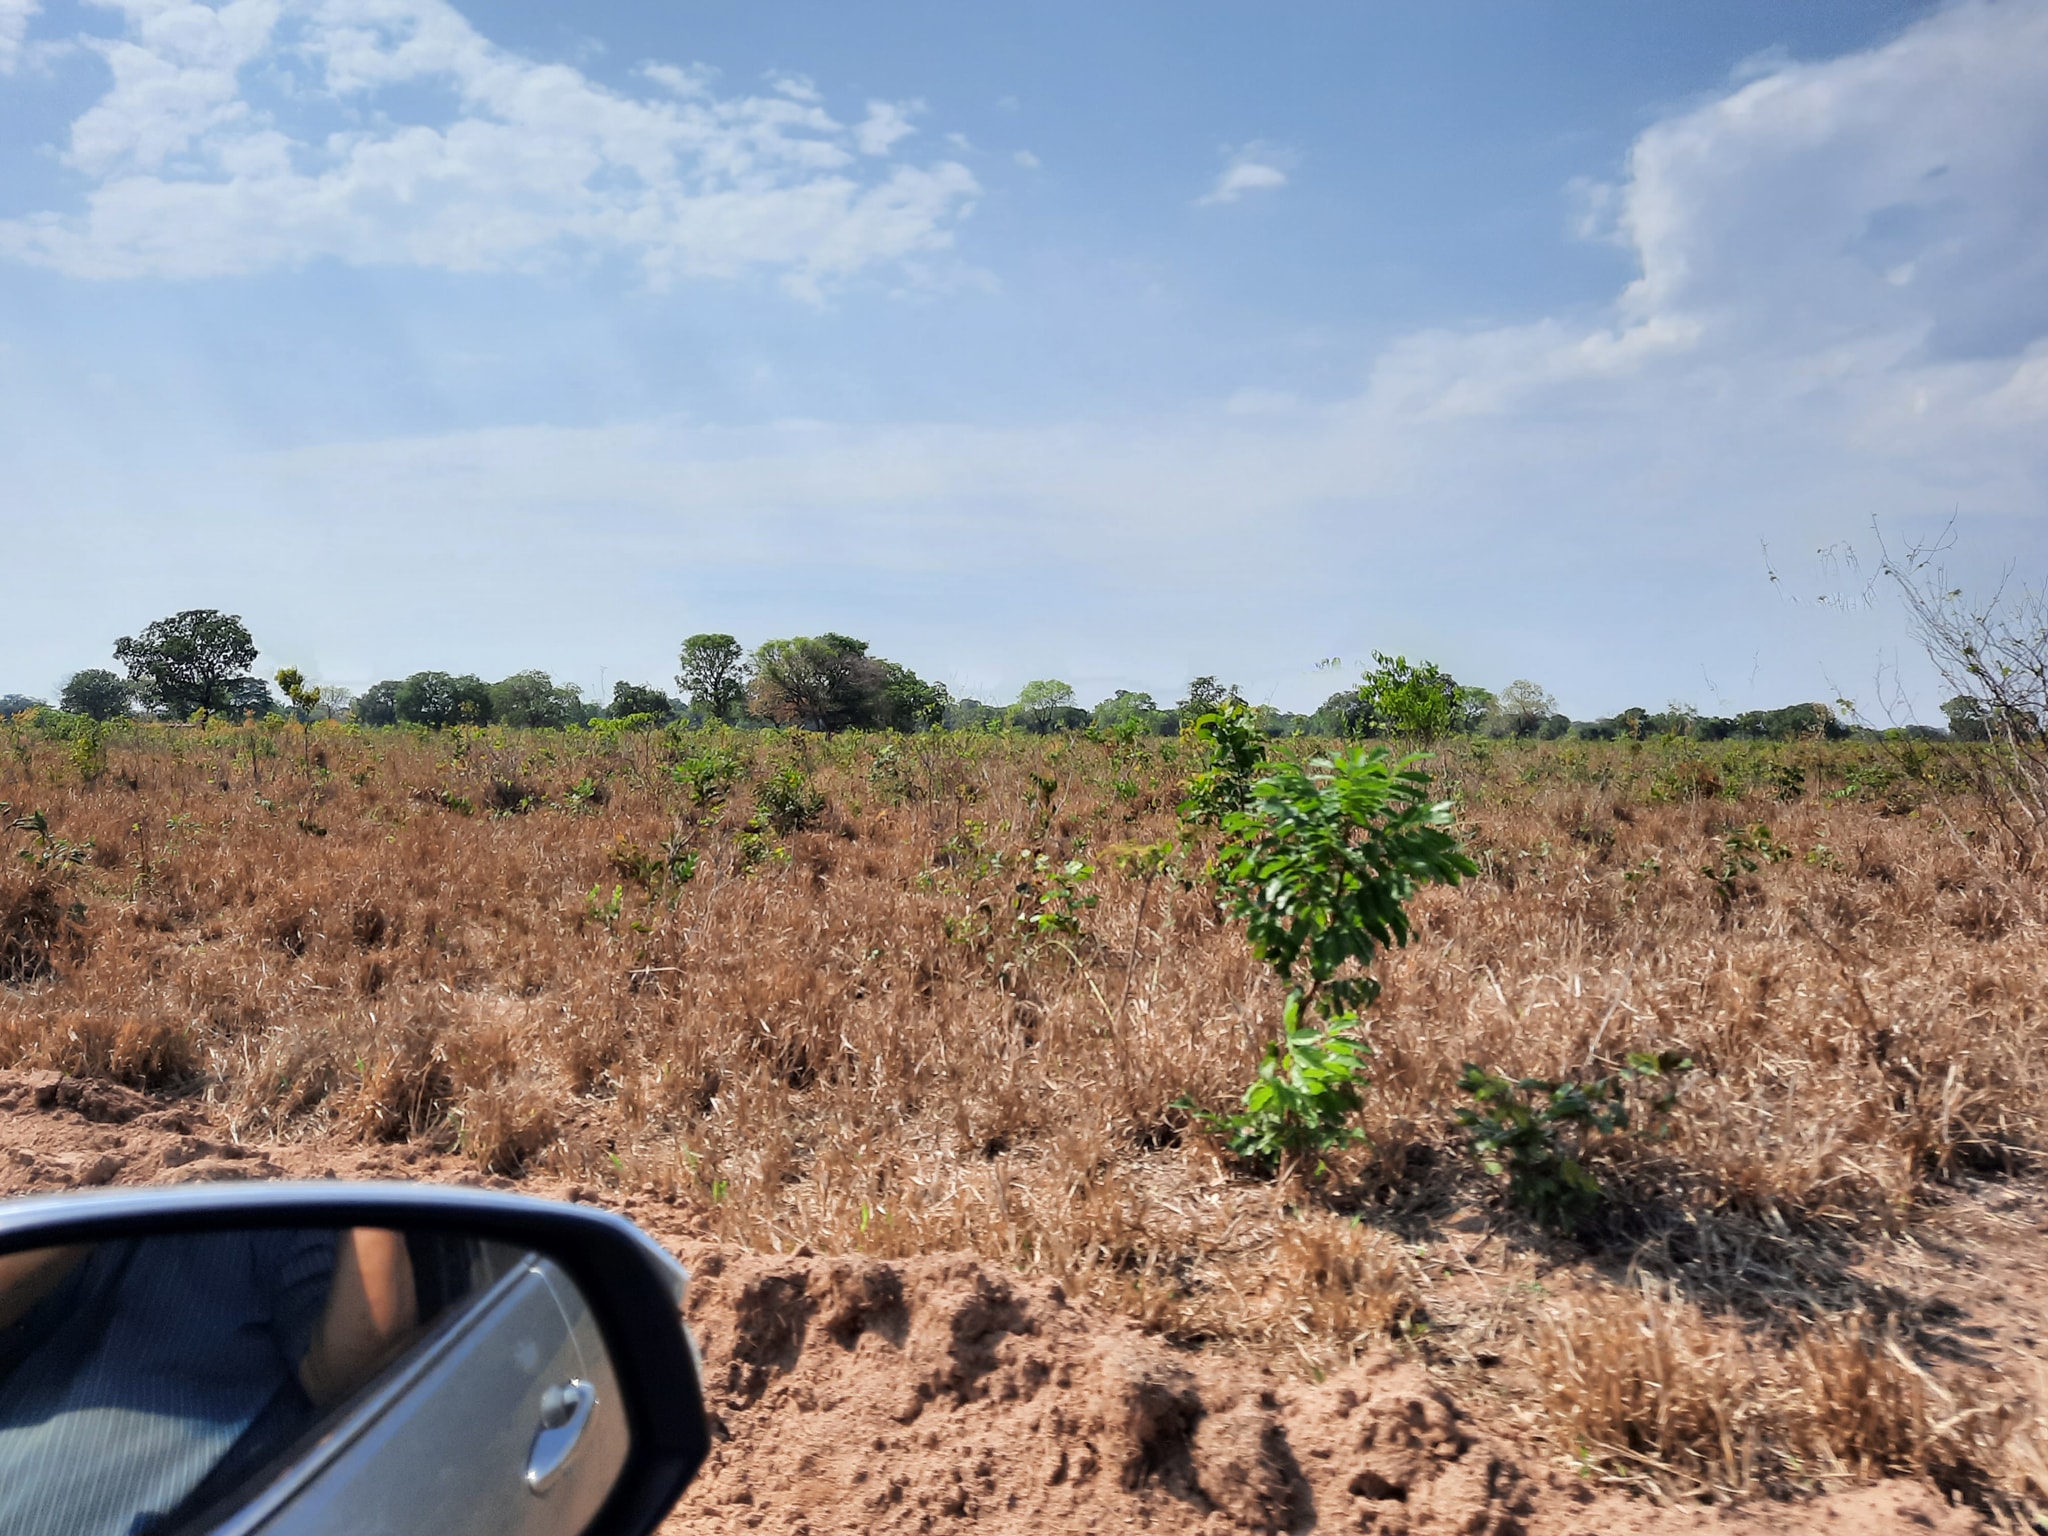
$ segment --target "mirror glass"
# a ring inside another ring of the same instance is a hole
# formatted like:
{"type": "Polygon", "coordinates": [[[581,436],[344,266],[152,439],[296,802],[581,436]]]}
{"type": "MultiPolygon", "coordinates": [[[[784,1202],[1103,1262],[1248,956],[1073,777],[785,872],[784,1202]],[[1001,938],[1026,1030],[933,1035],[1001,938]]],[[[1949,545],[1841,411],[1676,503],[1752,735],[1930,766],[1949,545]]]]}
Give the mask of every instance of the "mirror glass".
{"type": "Polygon", "coordinates": [[[599,1330],[578,1290],[547,1256],[451,1230],[246,1228],[0,1253],[0,1530],[12,1536],[176,1536],[190,1532],[474,1532],[482,1536],[574,1536],[588,1525],[618,1477],[628,1450],[627,1418],[599,1330]]]}

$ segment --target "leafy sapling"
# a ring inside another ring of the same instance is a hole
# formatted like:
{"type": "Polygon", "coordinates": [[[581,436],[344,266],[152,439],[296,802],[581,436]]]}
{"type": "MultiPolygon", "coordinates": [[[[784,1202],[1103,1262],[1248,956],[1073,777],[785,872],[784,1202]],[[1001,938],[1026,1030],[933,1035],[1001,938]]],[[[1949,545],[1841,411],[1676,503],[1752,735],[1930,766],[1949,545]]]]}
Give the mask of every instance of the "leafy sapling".
{"type": "Polygon", "coordinates": [[[1218,1114],[1183,1105],[1222,1140],[1234,1157],[1269,1170],[1315,1159],[1320,1170],[1322,1155],[1365,1138],[1349,1121],[1362,1105],[1367,1047],[1347,1033],[1300,1024],[1301,997],[1290,993],[1283,1022],[1284,1037],[1268,1044],[1239,1112],[1218,1114]]]}
{"type": "Polygon", "coordinates": [[[1256,710],[1232,696],[1198,718],[1187,734],[1206,749],[1205,763],[1190,777],[1187,795],[1178,807],[1182,820],[1194,826],[1220,826],[1228,816],[1242,812],[1250,801],[1256,776],[1266,763],[1266,740],[1257,728],[1256,710]]]}
{"type": "MultiPolygon", "coordinates": [[[[1348,1122],[1360,1105],[1368,1046],[1357,1037],[1358,1011],[1375,1001],[1380,985],[1367,969],[1384,949],[1405,944],[1412,930],[1406,904],[1423,884],[1454,884],[1477,870],[1450,830],[1451,806],[1428,800],[1429,779],[1412,758],[1395,761],[1379,748],[1279,767],[1250,787],[1243,807],[1220,815],[1225,840],[1211,868],[1229,910],[1245,922],[1252,951],[1288,986],[1283,1037],[1270,1045],[1241,1111],[1227,1116],[1196,1112],[1240,1156],[1263,1167],[1285,1166],[1359,1139],[1348,1122]]],[[[1224,783],[1234,765],[1219,748],[1211,762],[1212,784],[1224,783]]]]}

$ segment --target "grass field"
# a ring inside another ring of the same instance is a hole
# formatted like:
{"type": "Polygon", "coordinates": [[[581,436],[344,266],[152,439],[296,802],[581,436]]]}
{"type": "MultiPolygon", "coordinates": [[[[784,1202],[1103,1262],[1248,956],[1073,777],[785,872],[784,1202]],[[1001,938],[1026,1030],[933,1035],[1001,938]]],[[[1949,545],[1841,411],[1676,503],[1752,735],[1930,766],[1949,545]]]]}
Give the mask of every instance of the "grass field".
{"type": "MultiPolygon", "coordinates": [[[[1306,1373],[1390,1344],[1521,1411],[1601,1474],[1676,1493],[1786,1491],[1879,1472],[1918,1472],[2014,1518],[2039,1492],[2032,1381],[1968,1353],[1908,1261],[1959,1205],[2030,1185],[2048,1106],[2042,880],[1999,855],[1941,754],[1905,761],[1884,744],[1451,743],[1432,765],[1480,876],[1418,898],[1416,942],[1384,963],[1361,1143],[1316,1177],[1262,1178],[1233,1165],[1176,1104],[1233,1105],[1276,1026],[1281,994],[1201,880],[1199,848],[1162,873],[1131,849],[1173,843],[1192,743],[987,735],[420,733],[273,726],[131,729],[95,748],[0,727],[0,794],[15,821],[0,900],[0,1061],[208,1096],[247,1139],[431,1141],[504,1176],[535,1168],[674,1198],[726,1240],[764,1249],[904,1255],[957,1249],[1062,1280],[1187,1345],[1263,1351],[1306,1373]],[[1584,1076],[1660,1049],[1692,1057],[1667,1137],[1612,1137],[1591,1164],[1613,1197],[1585,1234],[1548,1235],[1505,1206],[1451,1123],[1466,1062],[1516,1075],[1584,1076]]],[[[1996,1268],[1995,1243],[1962,1238],[1962,1267],[1996,1268]]]]}

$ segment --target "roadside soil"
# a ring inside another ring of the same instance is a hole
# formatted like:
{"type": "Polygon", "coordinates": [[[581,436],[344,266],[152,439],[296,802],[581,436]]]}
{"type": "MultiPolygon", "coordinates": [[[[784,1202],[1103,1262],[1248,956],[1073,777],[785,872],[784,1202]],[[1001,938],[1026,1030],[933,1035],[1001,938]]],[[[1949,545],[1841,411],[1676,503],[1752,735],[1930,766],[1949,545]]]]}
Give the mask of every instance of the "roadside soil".
{"type": "MultiPolygon", "coordinates": [[[[1991,1528],[1925,1483],[1894,1479],[1795,1502],[1678,1507],[1590,1482],[1533,1431],[1516,1401],[1541,1384],[1486,1370],[1492,1355],[1468,1342],[1422,1361],[1386,1354],[1310,1382],[1247,1356],[1175,1349],[1126,1320],[1069,1300],[1052,1282],[1020,1279],[974,1259],[939,1255],[903,1261],[755,1253],[713,1243],[680,1205],[557,1180],[484,1178],[463,1160],[418,1148],[300,1142],[240,1145],[204,1106],[49,1073],[0,1072],[0,1199],[92,1186],[274,1178],[415,1179],[510,1188],[618,1208],[670,1246],[693,1272],[688,1316],[704,1351],[716,1444],[710,1464],[663,1529],[672,1536],[744,1530],[823,1536],[823,1532],[1272,1532],[1471,1533],[1476,1536],[1630,1536],[1648,1532],[1967,1533],[1991,1528]]],[[[1960,1362],[1991,1377],[2039,1372],[2048,1326],[2048,1205],[2031,1183],[1965,1189],[1889,1255],[1871,1282],[1908,1287],[1960,1362]]],[[[1455,1340],[1460,1306],[1479,1316],[1488,1287],[1532,1284],[1538,1258],[1501,1253],[1493,1269],[1468,1263],[1431,1303],[1455,1340]]]]}

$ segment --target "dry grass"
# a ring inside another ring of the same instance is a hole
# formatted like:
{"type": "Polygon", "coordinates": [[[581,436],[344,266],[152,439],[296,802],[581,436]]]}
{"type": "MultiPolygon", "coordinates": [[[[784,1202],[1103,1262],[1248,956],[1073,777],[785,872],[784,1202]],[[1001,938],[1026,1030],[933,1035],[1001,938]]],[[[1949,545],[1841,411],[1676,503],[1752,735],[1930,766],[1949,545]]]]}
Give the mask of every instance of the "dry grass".
{"type": "MultiPolygon", "coordinates": [[[[1443,764],[1483,876],[1420,901],[1417,942],[1385,964],[1365,1146],[1315,1188],[1276,1189],[1233,1173],[1172,1104],[1233,1102],[1277,1016],[1278,994],[1201,886],[1120,873],[1113,849],[1174,837],[1178,745],[991,738],[626,737],[313,732],[309,773],[295,731],[143,729],[111,741],[106,774],[82,784],[63,745],[11,730],[0,794],[94,854],[58,878],[87,916],[52,976],[17,962],[0,994],[0,1060],[208,1094],[246,1135],[436,1140],[501,1173],[532,1166],[674,1196],[723,1237],[767,1248],[895,1254],[957,1248],[1060,1277],[1179,1337],[1297,1354],[1306,1370],[1412,1329],[1468,1246],[1445,1223],[1495,1198],[1447,1128],[1462,1062],[1545,1076],[1603,1070],[1629,1050],[1686,1049],[1697,1061],[1670,1141],[1604,1148],[1599,1172],[1624,1197],[1591,1247],[1566,1252],[1499,1216],[1504,1250],[1578,1276],[1567,1305],[1503,1304],[1564,1440],[1671,1491],[1734,1493],[1781,1481],[1961,1467],[2023,1491],[2030,1419],[2015,1397],[1994,1431],[1958,1410],[1855,1260],[1946,1181],[2031,1165],[2048,1111],[2042,880],[1998,857],[1968,802],[1862,748],[1457,747],[1443,764]],[[1016,919],[1044,888],[1037,857],[1092,861],[1079,934],[1038,935],[1016,919]],[[825,799],[811,828],[778,833],[754,816],[764,785],[793,765],[825,799]],[[1731,864],[1726,837],[1762,822],[1792,857],[1731,864]]],[[[0,915],[37,902],[23,868],[0,876],[0,915]]]]}

